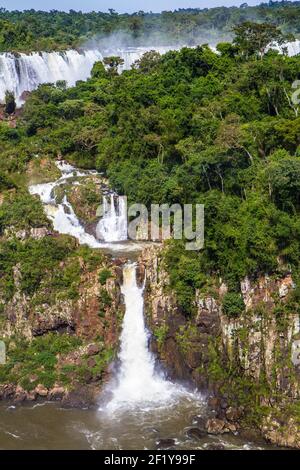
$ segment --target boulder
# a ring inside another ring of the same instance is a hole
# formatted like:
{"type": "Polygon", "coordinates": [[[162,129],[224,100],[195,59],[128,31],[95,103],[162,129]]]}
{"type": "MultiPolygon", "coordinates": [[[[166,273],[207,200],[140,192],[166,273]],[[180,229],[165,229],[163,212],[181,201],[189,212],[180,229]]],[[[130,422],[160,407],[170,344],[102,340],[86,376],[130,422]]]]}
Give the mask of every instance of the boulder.
{"type": "Polygon", "coordinates": [[[196,440],[199,440],[206,436],[207,436],[207,432],[200,429],[196,427],[192,428],[191,428],[186,431],[186,434],[188,438],[196,440]]]}
{"type": "Polygon", "coordinates": [[[174,447],[176,444],[175,439],[167,438],[165,439],[160,439],[157,441],[156,442],[156,448],[157,450],[164,449],[168,449],[174,447]]]}
{"type": "Polygon", "coordinates": [[[226,422],[223,420],[216,418],[212,418],[207,420],[206,426],[207,432],[210,434],[222,434],[230,431],[228,429],[226,426],[226,422]]]}
{"type": "Polygon", "coordinates": [[[62,405],[67,408],[91,408],[98,405],[99,399],[99,394],[100,392],[99,387],[92,387],[84,385],[68,392],[64,396],[62,401],[62,405]]]}
{"type": "Polygon", "coordinates": [[[40,397],[47,397],[48,395],[48,390],[44,385],[40,384],[38,384],[35,389],[36,394],[40,397]]]}
{"type": "Polygon", "coordinates": [[[37,394],[35,390],[33,390],[31,391],[26,393],[26,400],[29,401],[35,401],[37,397],[37,394]]]}
{"type": "Polygon", "coordinates": [[[241,407],[234,407],[230,406],[225,412],[227,420],[231,422],[235,422],[239,420],[242,416],[243,415],[243,411],[241,407]]]}
{"type": "Polygon", "coordinates": [[[225,399],[221,399],[220,406],[222,410],[226,410],[228,407],[228,403],[225,399]]]}
{"type": "Polygon", "coordinates": [[[15,403],[20,403],[25,401],[27,397],[27,395],[25,391],[21,386],[17,386],[15,391],[14,402],[15,403]]]}
{"type": "Polygon", "coordinates": [[[87,355],[90,356],[94,356],[98,354],[99,354],[100,350],[100,349],[99,345],[95,344],[91,344],[91,346],[90,344],[87,350],[87,355]]]}
{"type": "Polygon", "coordinates": [[[192,424],[196,425],[196,426],[200,431],[204,431],[206,434],[206,426],[207,418],[202,416],[194,416],[192,422],[192,424]]]}
{"type": "Polygon", "coordinates": [[[13,398],[15,394],[16,388],[14,385],[10,384],[5,384],[7,385],[1,385],[0,388],[0,400],[4,400],[11,399],[13,398]]]}

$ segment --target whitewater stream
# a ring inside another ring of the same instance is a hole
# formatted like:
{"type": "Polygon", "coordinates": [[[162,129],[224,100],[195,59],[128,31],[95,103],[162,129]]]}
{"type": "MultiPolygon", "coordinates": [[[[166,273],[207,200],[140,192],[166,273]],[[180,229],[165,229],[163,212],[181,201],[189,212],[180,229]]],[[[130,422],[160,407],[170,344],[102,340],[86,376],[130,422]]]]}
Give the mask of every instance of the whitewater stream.
{"type": "MultiPolygon", "coordinates": [[[[120,342],[120,349],[112,377],[99,398],[98,409],[64,409],[59,404],[49,403],[39,403],[16,406],[0,403],[0,449],[102,449],[107,450],[162,449],[166,448],[179,449],[244,449],[265,448],[266,445],[247,441],[239,436],[230,435],[216,436],[201,433],[197,435],[193,432],[200,420],[204,419],[208,414],[205,397],[195,390],[183,384],[171,382],[158,364],[154,356],[149,349],[150,334],[146,327],[144,317],[144,287],[138,286],[136,276],[136,265],[132,260],[124,267],[122,292],[124,297],[125,311],[120,342]]],[[[30,192],[39,196],[44,206],[45,212],[58,233],[74,235],[81,244],[86,244],[95,249],[108,249],[109,253],[130,257],[130,252],[141,248],[126,241],[126,208],[116,195],[108,191],[103,197],[104,214],[97,224],[97,238],[87,233],[81,224],[65,195],[61,201],[57,200],[56,190],[68,180],[75,184],[81,184],[82,178],[95,177],[95,172],[79,170],[64,162],[58,162],[57,165],[61,172],[61,176],[56,182],[34,185],[29,188],[30,192]]]]}
{"type": "Polygon", "coordinates": [[[80,244],[88,245],[91,248],[100,248],[116,256],[123,253],[140,250],[141,244],[133,242],[127,240],[127,207],[124,198],[120,197],[115,194],[107,187],[103,196],[99,203],[102,207],[103,217],[100,218],[93,234],[87,232],[75,213],[75,212],[65,193],[61,201],[56,194],[56,190],[70,182],[74,185],[80,185],[82,180],[91,177],[100,176],[95,170],[80,170],[62,160],[55,163],[61,172],[61,176],[57,181],[33,185],[29,187],[29,192],[33,195],[38,195],[43,203],[45,212],[50,221],[52,222],[54,230],[62,234],[67,234],[76,238],[80,244]]]}
{"type": "Polygon", "coordinates": [[[204,397],[198,392],[180,384],[170,382],[156,365],[155,358],[148,349],[149,333],[145,326],[143,311],[143,288],[137,287],[136,276],[136,267],[133,262],[124,267],[124,281],[122,289],[125,300],[126,312],[125,312],[117,372],[99,398],[99,408],[94,410],[64,409],[57,404],[50,403],[16,406],[0,405],[0,449],[96,449],[111,450],[162,449],[166,448],[179,449],[250,449],[263,447],[256,443],[247,442],[236,435],[194,437],[190,433],[197,425],[197,420],[206,416],[207,411],[204,397]]]}

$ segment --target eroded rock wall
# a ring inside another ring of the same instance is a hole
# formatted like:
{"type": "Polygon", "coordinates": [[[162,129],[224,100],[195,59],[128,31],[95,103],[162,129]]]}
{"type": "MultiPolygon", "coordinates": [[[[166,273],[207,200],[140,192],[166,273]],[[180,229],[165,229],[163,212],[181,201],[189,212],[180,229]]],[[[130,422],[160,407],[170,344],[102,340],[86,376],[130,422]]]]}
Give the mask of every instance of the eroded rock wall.
{"type": "MultiPolygon", "coordinates": [[[[6,301],[0,288],[1,315],[0,320],[0,339],[6,343],[7,364],[0,366],[0,399],[9,399],[19,402],[41,398],[53,400],[61,400],[73,406],[86,406],[95,402],[103,385],[108,379],[109,366],[118,350],[120,332],[124,310],[124,304],[121,292],[122,261],[114,261],[109,257],[89,251],[84,251],[82,256],[80,249],[72,254],[71,261],[76,261],[79,274],[76,285],[64,290],[54,284],[51,268],[37,291],[32,295],[28,295],[22,288],[22,267],[17,263],[13,268],[13,279],[14,295],[6,301]]],[[[70,257],[56,268],[64,272],[68,269],[70,257]]],[[[45,232],[44,236],[52,236],[52,233],[45,232]]]]}
{"type": "Polygon", "coordinates": [[[286,308],[294,287],[292,277],[290,273],[278,278],[264,276],[255,281],[245,278],[241,283],[241,291],[246,309],[236,318],[230,318],[223,313],[222,302],[228,287],[220,280],[215,280],[215,287],[208,292],[196,292],[194,303],[195,313],[188,317],[180,310],[175,294],[170,288],[168,275],[164,266],[161,248],[151,247],[143,252],[140,263],[146,273],[145,305],[148,324],[153,334],[153,347],[165,365],[171,377],[178,379],[190,379],[207,394],[228,401],[227,405],[242,405],[246,411],[246,420],[257,426],[268,440],[278,445],[299,447],[300,430],[299,426],[300,418],[299,402],[300,394],[300,367],[297,354],[300,326],[299,311],[286,308]]]}

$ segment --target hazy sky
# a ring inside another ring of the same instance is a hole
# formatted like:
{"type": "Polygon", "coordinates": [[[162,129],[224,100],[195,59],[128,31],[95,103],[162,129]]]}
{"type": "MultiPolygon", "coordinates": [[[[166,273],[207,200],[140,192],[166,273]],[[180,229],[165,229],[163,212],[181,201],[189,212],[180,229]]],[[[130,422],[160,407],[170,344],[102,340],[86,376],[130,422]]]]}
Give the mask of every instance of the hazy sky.
{"type": "Polygon", "coordinates": [[[86,11],[107,11],[110,7],[119,12],[133,12],[141,10],[157,12],[164,10],[173,10],[179,8],[189,8],[187,7],[201,8],[225,5],[226,6],[239,5],[245,1],[250,5],[255,5],[263,2],[260,0],[187,0],[105,0],[44,0],[42,3],[41,0],[0,0],[0,6],[12,10],[16,9],[21,10],[34,8],[36,9],[49,10],[54,9],[67,11],[70,9],[86,11]]]}

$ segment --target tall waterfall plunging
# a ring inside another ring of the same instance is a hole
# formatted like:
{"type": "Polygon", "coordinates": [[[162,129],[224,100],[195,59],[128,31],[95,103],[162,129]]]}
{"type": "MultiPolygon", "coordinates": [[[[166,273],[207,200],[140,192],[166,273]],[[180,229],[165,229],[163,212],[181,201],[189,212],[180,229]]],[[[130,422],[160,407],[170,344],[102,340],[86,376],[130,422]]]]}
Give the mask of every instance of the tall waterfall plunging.
{"type": "MultiPolygon", "coordinates": [[[[123,58],[124,64],[120,67],[120,71],[130,69],[131,65],[142,56],[145,52],[152,48],[139,48],[117,49],[113,51],[109,50],[104,50],[92,49],[80,51],[74,50],[70,50],[63,52],[37,52],[29,54],[21,53],[17,55],[10,53],[4,53],[0,54],[0,102],[3,102],[7,90],[12,91],[16,97],[17,105],[20,106],[23,102],[22,93],[35,90],[40,84],[47,83],[54,83],[61,80],[65,80],[68,86],[73,86],[78,80],[86,80],[90,75],[94,63],[103,59],[103,57],[110,55],[117,55],[123,58]]],[[[158,47],[158,51],[163,53],[171,48],[166,47],[158,47]]]]}
{"type": "MultiPolygon", "coordinates": [[[[123,270],[123,282],[122,291],[125,302],[125,313],[121,338],[121,346],[119,355],[120,367],[116,379],[116,385],[109,384],[112,395],[111,401],[107,404],[106,409],[112,411],[130,407],[148,408],[172,405],[182,398],[186,400],[198,400],[200,395],[189,392],[186,388],[167,380],[162,373],[156,370],[155,363],[155,358],[149,350],[149,334],[145,325],[144,316],[144,288],[137,285],[136,274],[136,265],[132,263],[126,265],[123,270]]],[[[56,163],[61,172],[61,176],[57,181],[29,186],[30,193],[39,196],[44,206],[46,214],[53,224],[53,228],[59,233],[73,235],[81,244],[85,244],[93,248],[109,248],[113,250],[130,251],[130,241],[119,246],[116,242],[127,241],[127,214],[126,199],[112,194],[104,195],[102,207],[103,214],[96,227],[96,237],[87,232],[77,216],[65,193],[61,199],[57,198],[56,190],[68,182],[79,186],[81,178],[98,175],[96,171],[80,170],[64,162],[56,163]]]]}
{"type": "Polygon", "coordinates": [[[149,334],[146,328],[144,318],[144,301],[143,294],[144,288],[137,285],[136,274],[136,265],[132,263],[125,266],[123,272],[123,281],[122,292],[124,296],[126,310],[123,322],[123,328],[121,336],[121,346],[119,355],[120,367],[117,376],[117,384],[113,387],[112,392],[113,397],[107,405],[107,410],[112,411],[117,409],[137,407],[145,408],[170,405],[181,397],[191,394],[183,387],[167,380],[162,373],[158,372],[155,367],[155,359],[149,348],[149,334]]]}

